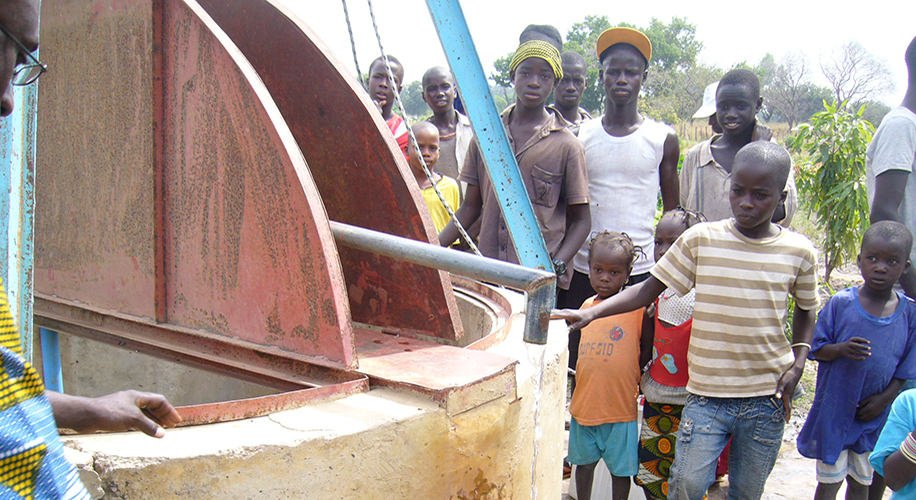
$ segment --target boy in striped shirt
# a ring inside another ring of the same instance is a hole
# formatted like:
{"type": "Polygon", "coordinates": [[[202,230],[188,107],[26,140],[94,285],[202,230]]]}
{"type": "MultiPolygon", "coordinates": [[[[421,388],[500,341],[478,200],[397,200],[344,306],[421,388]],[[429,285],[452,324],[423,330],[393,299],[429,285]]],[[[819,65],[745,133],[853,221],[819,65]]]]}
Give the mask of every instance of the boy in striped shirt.
{"type": "Polygon", "coordinates": [[[572,322],[570,329],[580,329],[596,318],[647,306],[669,287],[682,294],[696,287],[696,301],[693,327],[688,353],[688,400],[682,414],[669,498],[680,500],[700,500],[714,480],[716,460],[730,438],[730,498],[759,499],[777,456],[785,424],[791,415],[791,397],[801,375],[810,346],[818,303],[815,248],[807,238],[770,222],[776,207],[784,201],[791,160],[785,148],[774,143],[754,142],[742,148],[735,157],[729,195],[733,218],[694,226],[684,233],[650,272],[652,277],[591,309],[555,311],[555,316],[572,322]],[[794,343],[790,345],[784,334],[789,293],[796,299],[793,321],[794,343]]]}

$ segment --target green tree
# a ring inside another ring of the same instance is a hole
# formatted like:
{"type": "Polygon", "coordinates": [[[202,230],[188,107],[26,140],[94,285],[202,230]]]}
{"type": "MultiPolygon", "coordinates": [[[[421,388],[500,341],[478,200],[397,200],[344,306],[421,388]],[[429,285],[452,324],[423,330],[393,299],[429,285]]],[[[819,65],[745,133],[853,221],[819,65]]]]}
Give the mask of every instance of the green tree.
{"type": "Polygon", "coordinates": [[[826,256],[826,278],[828,282],[833,269],[842,265],[845,259],[854,257],[858,250],[858,245],[869,222],[869,210],[865,182],[865,152],[874,132],[872,124],[862,118],[864,106],[854,113],[846,111],[847,103],[833,104],[824,101],[825,110],[813,115],[809,122],[799,126],[797,135],[790,144],[794,150],[807,152],[808,158],[798,164],[799,171],[798,182],[800,198],[806,200],[817,217],[817,223],[824,234],[824,249],[826,256]]]}
{"type": "Polygon", "coordinates": [[[432,113],[431,112],[422,98],[422,85],[420,81],[415,81],[404,86],[400,96],[401,100],[407,114],[413,117],[425,116],[432,113]]]}
{"type": "MultiPolygon", "coordinates": [[[[494,61],[494,71],[490,75],[490,80],[495,83],[496,88],[500,89],[504,101],[508,103],[512,102],[509,97],[510,91],[513,87],[510,72],[510,68],[511,62],[514,56],[514,51],[494,61]]],[[[494,93],[495,97],[499,93],[494,93]]]]}
{"type": "Polygon", "coordinates": [[[668,25],[656,18],[652,18],[649,27],[642,30],[652,43],[652,60],[650,64],[652,69],[673,70],[686,70],[696,66],[697,57],[704,45],[696,39],[696,27],[684,18],[674,16],[668,25]]]}

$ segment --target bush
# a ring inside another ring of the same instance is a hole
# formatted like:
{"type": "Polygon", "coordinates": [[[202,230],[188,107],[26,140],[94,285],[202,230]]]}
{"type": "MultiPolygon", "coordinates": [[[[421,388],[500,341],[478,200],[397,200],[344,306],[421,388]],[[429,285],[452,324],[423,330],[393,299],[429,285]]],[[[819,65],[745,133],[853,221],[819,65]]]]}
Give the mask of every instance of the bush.
{"type": "Polygon", "coordinates": [[[798,151],[807,151],[809,158],[798,164],[799,173],[798,177],[799,197],[806,200],[817,218],[817,224],[824,235],[824,249],[826,260],[826,279],[828,283],[831,271],[842,265],[845,259],[851,258],[857,254],[859,243],[869,221],[869,211],[865,181],[865,154],[874,132],[873,125],[862,117],[864,106],[854,113],[846,111],[846,101],[838,106],[829,104],[824,101],[825,110],[812,116],[809,122],[799,126],[796,137],[791,141],[791,149],[798,151]]]}

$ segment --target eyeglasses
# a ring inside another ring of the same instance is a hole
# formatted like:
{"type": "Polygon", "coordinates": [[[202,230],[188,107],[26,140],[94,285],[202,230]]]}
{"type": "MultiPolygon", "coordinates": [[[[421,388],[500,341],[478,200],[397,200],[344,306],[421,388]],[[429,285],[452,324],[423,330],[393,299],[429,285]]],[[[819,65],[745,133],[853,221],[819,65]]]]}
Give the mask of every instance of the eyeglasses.
{"type": "Polygon", "coordinates": [[[17,65],[11,80],[11,85],[23,86],[28,85],[36,81],[41,75],[47,71],[47,65],[41,62],[32,55],[32,51],[27,48],[17,39],[4,28],[0,25],[0,32],[15,42],[20,48],[33,62],[30,64],[25,64],[17,65]]]}

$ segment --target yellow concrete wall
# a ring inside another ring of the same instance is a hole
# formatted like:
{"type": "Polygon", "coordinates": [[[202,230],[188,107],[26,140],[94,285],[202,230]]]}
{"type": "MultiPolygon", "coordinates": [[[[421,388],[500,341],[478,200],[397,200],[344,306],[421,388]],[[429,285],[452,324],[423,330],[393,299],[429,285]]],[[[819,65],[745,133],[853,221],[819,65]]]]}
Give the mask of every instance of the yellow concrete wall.
{"type": "Polygon", "coordinates": [[[170,430],[161,441],[135,433],[67,437],[68,447],[86,452],[81,458],[93,483],[97,480],[108,499],[208,499],[212,498],[373,499],[411,498],[422,499],[560,499],[567,356],[565,326],[554,321],[546,347],[525,344],[521,339],[522,316],[518,315],[508,339],[489,350],[519,360],[517,372],[517,399],[503,397],[449,418],[442,407],[424,396],[387,389],[374,389],[368,393],[249,420],[170,430]],[[535,396],[541,375],[542,355],[544,368],[540,404],[535,409],[535,396]],[[535,436],[539,436],[537,466],[532,470],[535,436]],[[536,494],[532,489],[532,472],[536,480],[536,494]]]}

